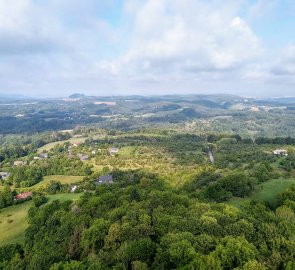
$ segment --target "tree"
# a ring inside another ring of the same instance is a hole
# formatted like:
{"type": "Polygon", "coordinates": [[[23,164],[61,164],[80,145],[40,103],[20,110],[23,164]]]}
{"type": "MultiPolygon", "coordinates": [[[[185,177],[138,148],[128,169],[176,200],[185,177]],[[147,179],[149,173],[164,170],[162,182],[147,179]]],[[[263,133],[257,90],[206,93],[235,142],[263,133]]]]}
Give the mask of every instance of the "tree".
{"type": "Polygon", "coordinates": [[[258,254],[257,250],[254,245],[250,243],[243,237],[236,237],[236,238],[229,236],[230,237],[225,237],[212,253],[215,257],[219,259],[223,268],[228,270],[243,266],[246,263],[255,259],[258,254]]]}
{"type": "Polygon", "coordinates": [[[95,220],[93,224],[87,229],[83,231],[81,242],[81,245],[84,251],[87,255],[90,251],[95,253],[99,251],[104,245],[104,241],[105,237],[107,234],[110,226],[109,222],[101,218],[96,220],[95,220]]]}

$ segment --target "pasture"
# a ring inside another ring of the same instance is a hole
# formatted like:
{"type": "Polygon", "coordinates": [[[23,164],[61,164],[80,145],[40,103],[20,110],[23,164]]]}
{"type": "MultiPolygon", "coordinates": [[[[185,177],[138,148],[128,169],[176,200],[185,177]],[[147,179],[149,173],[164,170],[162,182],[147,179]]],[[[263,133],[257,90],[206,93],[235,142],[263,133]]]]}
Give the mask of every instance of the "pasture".
{"type": "Polygon", "coordinates": [[[289,178],[287,179],[281,178],[277,179],[273,179],[265,182],[257,186],[256,189],[252,195],[248,197],[244,198],[234,198],[227,202],[229,204],[234,206],[239,207],[244,203],[246,202],[250,202],[252,200],[258,201],[262,201],[272,203],[274,202],[276,196],[289,187],[293,185],[295,185],[295,178],[289,178]]]}
{"type": "Polygon", "coordinates": [[[54,181],[59,182],[64,185],[65,184],[74,184],[79,182],[83,180],[83,176],[77,176],[59,175],[52,175],[50,176],[45,176],[43,180],[40,182],[30,187],[22,188],[17,188],[15,189],[19,192],[28,191],[36,191],[41,190],[45,188],[49,185],[51,181],[54,181]]]}

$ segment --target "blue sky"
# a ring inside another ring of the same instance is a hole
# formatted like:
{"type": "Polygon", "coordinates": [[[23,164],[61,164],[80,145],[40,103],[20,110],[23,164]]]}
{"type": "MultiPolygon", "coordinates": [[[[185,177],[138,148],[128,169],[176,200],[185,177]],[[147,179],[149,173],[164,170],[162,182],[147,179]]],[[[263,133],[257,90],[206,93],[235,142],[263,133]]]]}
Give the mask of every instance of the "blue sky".
{"type": "Polygon", "coordinates": [[[167,94],[201,93],[205,94],[228,93],[246,96],[295,96],[295,0],[124,0],[110,0],[106,1],[88,0],[0,0],[0,94],[18,94],[41,97],[65,96],[75,92],[81,92],[92,95],[167,94]]]}

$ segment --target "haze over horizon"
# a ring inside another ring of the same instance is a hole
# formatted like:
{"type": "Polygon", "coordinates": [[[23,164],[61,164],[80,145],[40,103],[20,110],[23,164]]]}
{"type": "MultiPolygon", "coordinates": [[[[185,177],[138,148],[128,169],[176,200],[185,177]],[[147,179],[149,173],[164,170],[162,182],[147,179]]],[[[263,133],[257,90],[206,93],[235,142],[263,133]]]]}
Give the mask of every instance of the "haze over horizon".
{"type": "Polygon", "coordinates": [[[0,0],[0,51],[1,59],[0,94],[19,94],[35,97],[61,97],[77,92],[96,96],[116,95],[195,94],[208,94],[225,93],[246,96],[295,96],[295,2],[291,0],[209,0],[112,0],[106,1],[82,0],[0,0]]]}

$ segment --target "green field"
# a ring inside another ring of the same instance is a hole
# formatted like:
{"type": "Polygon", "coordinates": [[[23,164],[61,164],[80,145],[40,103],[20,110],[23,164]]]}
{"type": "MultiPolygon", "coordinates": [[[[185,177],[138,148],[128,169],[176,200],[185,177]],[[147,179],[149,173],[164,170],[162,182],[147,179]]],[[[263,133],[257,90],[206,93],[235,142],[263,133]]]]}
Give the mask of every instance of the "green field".
{"type": "Polygon", "coordinates": [[[133,152],[134,150],[135,152],[137,147],[133,146],[125,146],[127,147],[123,147],[119,149],[119,151],[118,155],[124,157],[130,157],[132,152],[133,152]]]}
{"type": "Polygon", "coordinates": [[[35,185],[30,187],[24,188],[17,188],[16,190],[20,192],[29,190],[30,191],[36,191],[44,188],[52,181],[57,181],[61,183],[62,184],[73,184],[79,182],[83,180],[83,176],[76,176],[58,175],[53,175],[51,176],[45,176],[43,180],[35,185]]]}
{"type": "MultiPolygon", "coordinates": [[[[14,205],[0,210],[0,246],[2,245],[20,242],[24,239],[24,234],[25,230],[28,226],[27,219],[27,213],[29,209],[32,204],[32,201],[29,201],[18,205],[14,205]]],[[[69,200],[77,200],[81,195],[81,193],[77,194],[78,193],[67,193],[61,194],[48,195],[49,202],[56,200],[64,201],[69,200]]]]}
{"type": "Polygon", "coordinates": [[[244,203],[246,202],[250,202],[252,200],[259,201],[263,201],[272,203],[277,195],[283,191],[284,190],[293,185],[295,185],[295,178],[290,178],[286,179],[280,178],[278,179],[273,179],[261,184],[256,187],[256,191],[250,196],[246,198],[235,198],[231,199],[228,203],[234,206],[239,207],[244,203]]]}
{"type": "Polygon", "coordinates": [[[72,138],[68,140],[60,141],[49,143],[43,146],[38,149],[38,153],[42,153],[44,151],[49,151],[55,147],[55,146],[59,144],[61,145],[65,143],[66,142],[70,142],[72,143],[77,142],[81,142],[81,143],[85,142],[86,138],[84,137],[80,137],[82,138],[72,138]]]}
{"type": "Polygon", "coordinates": [[[62,184],[73,184],[79,182],[83,180],[83,176],[75,176],[57,175],[53,175],[51,176],[45,176],[43,181],[40,182],[32,187],[32,188],[36,190],[40,188],[46,187],[51,181],[57,181],[61,183],[62,184]]]}

